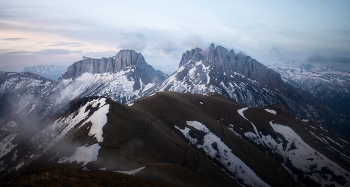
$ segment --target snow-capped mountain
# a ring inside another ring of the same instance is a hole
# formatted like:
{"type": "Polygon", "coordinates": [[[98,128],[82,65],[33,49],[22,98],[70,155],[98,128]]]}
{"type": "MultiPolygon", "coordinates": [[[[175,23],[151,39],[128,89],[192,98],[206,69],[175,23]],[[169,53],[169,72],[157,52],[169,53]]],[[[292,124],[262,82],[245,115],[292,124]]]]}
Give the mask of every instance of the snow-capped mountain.
{"type": "Polygon", "coordinates": [[[11,177],[26,169],[33,168],[55,166],[71,167],[94,171],[99,169],[124,173],[154,179],[179,186],[350,186],[349,176],[350,166],[350,147],[348,139],[333,133],[321,125],[315,125],[304,119],[300,120],[285,112],[283,107],[277,105],[258,108],[249,108],[237,103],[233,100],[214,93],[205,95],[171,92],[159,92],[154,95],[135,102],[132,106],[124,105],[103,97],[90,97],[73,100],[65,112],[46,122],[43,129],[24,141],[21,137],[21,124],[12,121],[1,127],[0,132],[7,135],[1,141],[2,148],[0,159],[1,172],[2,178],[11,177]],[[199,180],[193,181],[192,177],[199,180]]]}
{"type": "Polygon", "coordinates": [[[90,96],[105,96],[121,103],[125,103],[132,100],[153,86],[166,78],[162,72],[154,70],[152,66],[148,65],[141,54],[131,50],[120,50],[115,57],[95,59],[85,57],[84,59],[75,63],[69,67],[67,71],[59,80],[55,82],[54,88],[50,90],[50,93],[42,96],[50,102],[44,112],[44,115],[53,115],[69,107],[69,102],[75,98],[90,96]]]}
{"type": "MultiPolygon", "coordinates": [[[[350,118],[335,114],[322,102],[311,94],[282,78],[280,74],[270,69],[243,53],[239,53],[211,44],[207,50],[196,48],[183,54],[178,70],[169,77],[147,64],[141,54],[131,50],[122,50],[114,57],[98,59],[84,58],[70,66],[60,78],[54,82],[31,73],[0,73],[0,100],[5,101],[14,101],[15,105],[14,109],[6,114],[0,124],[0,179],[11,178],[24,170],[36,167],[65,166],[89,170],[109,170],[158,180],[180,186],[345,186],[349,186],[350,156],[349,140],[331,129],[332,123],[338,133],[350,129],[345,125],[341,125],[339,121],[350,122],[350,118]],[[328,127],[315,120],[327,123],[328,127]],[[307,116],[313,118],[301,118],[307,116]]],[[[3,109],[7,112],[7,105],[2,104],[3,109]]],[[[341,79],[347,82],[346,75],[341,79]]]]}
{"type": "Polygon", "coordinates": [[[239,103],[251,107],[260,107],[280,103],[286,105],[289,110],[296,114],[317,118],[328,112],[327,108],[310,95],[300,95],[293,87],[286,83],[284,83],[279,74],[246,55],[241,52],[237,54],[232,50],[228,50],[220,46],[215,47],[212,43],[208,49],[204,50],[197,48],[183,54],[179,65],[179,69],[160,84],[145,94],[152,94],[158,91],[170,91],[192,93],[205,94],[211,92],[215,92],[235,100],[239,103]]]}
{"type": "MultiPolygon", "coordinates": [[[[31,106],[30,106],[28,110],[33,111],[36,105],[36,103],[32,101],[39,96],[48,92],[53,86],[53,81],[42,77],[36,74],[31,73],[27,72],[20,73],[10,72],[0,72],[0,120],[10,114],[20,112],[20,110],[26,107],[28,103],[33,102],[31,106]]],[[[23,115],[27,115],[27,113],[23,115]]]]}
{"type": "Polygon", "coordinates": [[[40,75],[45,78],[52,80],[58,80],[67,70],[68,66],[60,65],[37,65],[39,66],[24,67],[24,72],[29,72],[34,73],[40,75]]]}
{"type": "Polygon", "coordinates": [[[334,111],[340,114],[350,115],[350,72],[340,71],[324,65],[316,64],[300,64],[292,62],[290,63],[288,62],[283,64],[271,66],[272,69],[281,74],[283,80],[288,83],[299,89],[303,90],[312,94],[324,102],[334,111]]]}
{"type": "Polygon", "coordinates": [[[334,127],[337,131],[348,132],[345,128],[349,125],[347,116],[337,116],[322,102],[310,94],[306,93],[301,94],[289,84],[284,82],[279,74],[246,55],[241,52],[237,54],[232,50],[228,50],[220,46],[216,47],[212,44],[204,51],[198,48],[194,49],[183,54],[178,70],[168,78],[165,74],[159,71],[155,71],[151,66],[146,63],[142,55],[132,50],[122,50],[114,57],[98,59],[94,59],[86,57],[70,66],[65,74],[63,74],[59,80],[55,81],[51,89],[41,94],[35,102],[26,106],[21,113],[29,114],[31,106],[35,105],[37,110],[41,111],[42,118],[55,115],[59,112],[62,112],[69,107],[69,102],[75,98],[90,96],[105,96],[121,103],[131,104],[137,100],[154,94],[159,91],[171,91],[204,94],[214,92],[224,95],[235,100],[239,103],[251,107],[260,107],[280,103],[284,104],[291,112],[300,116],[307,116],[334,127]]]}

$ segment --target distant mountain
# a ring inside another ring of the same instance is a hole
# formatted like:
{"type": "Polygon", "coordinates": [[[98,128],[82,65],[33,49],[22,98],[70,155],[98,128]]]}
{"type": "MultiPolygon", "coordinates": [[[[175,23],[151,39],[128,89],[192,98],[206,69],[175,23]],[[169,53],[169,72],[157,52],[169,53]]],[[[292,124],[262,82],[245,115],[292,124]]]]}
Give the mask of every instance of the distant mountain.
{"type": "Polygon", "coordinates": [[[30,114],[27,112],[34,110],[38,104],[36,98],[43,94],[47,93],[53,86],[53,81],[42,77],[36,74],[31,73],[27,72],[18,73],[12,72],[0,72],[0,120],[11,114],[15,113],[21,113],[20,115],[24,116],[30,114]],[[20,112],[20,110],[27,107],[29,110],[25,112],[20,112]],[[32,102],[31,106],[26,106],[31,102],[32,102]]]}
{"type": "MultiPolygon", "coordinates": [[[[121,50],[113,57],[98,59],[94,59],[86,57],[70,66],[60,79],[54,82],[50,89],[36,97],[35,104],[42,118],[55,115],[66,110],[69,106],[69,102],[75,98],[91,96],[106,96],[120,103],[131,104],[137,100],[154,94],[160,91],[171,91],[204,94],[215,92],[235,100],[239,103],[251,107],[260,107],[280,103],[284,104],[288,110],[299,118],[308,117],[317,122],[325,123],[344,135],[349,134],[350,116],[336,114],[326,105],[327,101],[314,97],[312,93],[294,87],[282,79],[280,74],[262,64],[241,52],[236,54],[233,50],[228,50],[222,47],[211,44],[208,49],[204,50],[198,48],[188,51],[182,55],[178,70],[169,77],[146,63],[142,55],[132,50],[121,50]]],[[[28,113],[26,106],[21,113],[28,113]]]]}
{"type": "Polygon", "coordinates": [[[330,110],[325,105],[310,94],[306,94],[302,95],[290,85],[282,80],[280,74],[267,67],[241,52],[236,54],[233,50],[228,50],[220,46],[215,47],[213,43],[205,50],[197,48],[183,54],[179,65],[179,69],[160,84],[155,86],[155,88],[147,90],[144,95],[150,95],[160,91],[170,91],[190,93],[205,94],[212,92],[218,93],[235,100],[239,103],[251,107],[260,107],[280,103],[284,104],[287,108],[295,114],[306,116],[318,119],[328,114],[330,110]]]}
{"type": "MultiPolygon", "coordinates": [[[[348,74],[336,72],[330,69],[315,69],[315,67],[288,68],[276,67],[282,74],[268,68],[245,54],[211,44],[207,50],[196,48],[183,54],[178,70],[169,76],[148,65],[142,55],[132,50],[120,50],[115,57],[96,59],[86,57],[70,66],[64,74],[55,82],[29,72],[18,73],[0,72],[0,180],[4,181],[13,178],[25,170],[36,168],[32,173],[38,172],[45,177],[62,172],[74,178],[80,170],[91,170],[93,173],[83,175],[113,178],[114,174],[107,171],[124,173],[159,181],[178,186],[350,186],[349,176],[350,166],[350,148],[348,136],[350,132],[350,116],[337,114],[330,109],[325,98],[338,98],[346,100],[347,97],[333,97],[334,93],[347,96],[348,74]],[[63,167],[71,169],[53,169],[52,167],[63,167]],[[305,78],[305,71],[309,77],[305,78]]],[[[12,181],[14,186],[26,180],[28,173],[23,173],[18,178],[12,181]]],[[[25,184],[40,184],[36,180],[32,180],[25,184]]],[[[110,181],[100,183],[106,186],[110,181]]]]}
{"type": "Polygon", "coordinates": [[[48,93],[41,96],[50,102],[45,109],[44,115],[54,115],[58,112],[62,112],[69,107],[69,102],[75,98],[90,96],[105,96],[121,103],[125,103],[132,100],[142,93],[150,88],[157,83],[162,81],[167,77],[164,73],[154,70],[154,68],[146,63],[142,55],[132,50],[121,50],[114,57],[98,59],[87,58],[87,57],[71,65],[58,81],[56,81],[54,87],[48,93]]]}
{"type": "MultiPolygon", "coordinates": [[[[98,175],[97,170],[107,170],[106,173],[112,177],[107,171],[113,171],[152,179],[178,186],[349,186],[350,156],[349,139],[333,133],[323,126],[304,119],[300,120],[285,112],[282,105],[267,106],[260,108],[248,108],[218,94],[212,93],[206,95],[171,92],[160,92],[136,102],[131,106],[124,105],[104,97],[90,97],[73,100],[67,110],[42,124],[42,130],[24,140],[21,122],[16,119],[0,127],[0,132],[3,137],[0,159],[0,170],[1,181],[7,180],[30,168],[63,167],[90,170],[98,175]]],[[[50,169],[41,169],[46,172],[35,172],[35,177],[51,177],[56,173],[50,169]]],[[[64,175],[68,178],[77,177],[77,171],[65,169],[64,175]]],[[[10,183],[28,180],[28,171],[10,183]]],[[[48,180],[46,184],[53,184],[56,180],[48,180]]],[[[38,185],[40,181],[31,180],[38,185]]],[[[63,169],[53,169],[58,171],[63,169]]]]}
{"type": "Polygon", "coordinates": [[[37,65],[39,66],[24,67],[24,72],[29,72],[34,73],[40,75],[45,78],[55,81],[59,79],[67,70],[68,66],[58,65],[37,65]]]}
{"type": "Polygon", "coordinates": [[[350,72],[340,71],[324,65],[316,64],[306,64],[288,63],[288,62],[283,64],[271,66],[272,69],[281,74],[283,80],[288,83],[299,89],[303,90],[315,96],[321,100],[325,103],[334,111],[340,114],[350,115],[350,72]]]}

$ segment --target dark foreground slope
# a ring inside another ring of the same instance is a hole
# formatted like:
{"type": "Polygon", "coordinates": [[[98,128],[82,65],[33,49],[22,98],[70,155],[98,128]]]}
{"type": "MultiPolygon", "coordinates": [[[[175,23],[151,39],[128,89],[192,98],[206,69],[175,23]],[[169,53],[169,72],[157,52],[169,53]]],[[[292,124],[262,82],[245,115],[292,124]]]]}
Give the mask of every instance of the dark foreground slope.
{"type": "Polygon", "coordinates": [[[99,170],[118,171],[179,186],[255,186],[323,186],[329,185],[342,186],[349,186],[349,140],[334,134],[321,126],[298,120],[286,113],[282,106],[272,106],[261,108],[247,108],[238,104],[233,100],[217,94],[202,95],[171,92],[159,92],[153,96],[142,99],[131,106],[127,106],[106,98],[92,97],[77,99],[71,102],[70,107],[65,113],[57,116],[38,133],[24,142],[17,136],[15,131],[8,132],[9,136],[7,144],[9,148],[0,159],[2,181],[8,180],[17,175],[22,171],[35,168],[60,167],[75,169],[89,170],[93,173],[99,170]]]}
{"type": "Polygon", "coordinates": [[[163,187],[174,187],[176,186],[165,183],[140,177],[108,171],[85,171],[76,169],[57,167],[50,167],[43,169],[35,169],[24,172],[14,180],[8,183],[1,184],[1,186],[6,187],[24,187],[29,186],[34,187],[57,186],[74,186],[78,187],[93,186],[124,186],[163,187]]]}

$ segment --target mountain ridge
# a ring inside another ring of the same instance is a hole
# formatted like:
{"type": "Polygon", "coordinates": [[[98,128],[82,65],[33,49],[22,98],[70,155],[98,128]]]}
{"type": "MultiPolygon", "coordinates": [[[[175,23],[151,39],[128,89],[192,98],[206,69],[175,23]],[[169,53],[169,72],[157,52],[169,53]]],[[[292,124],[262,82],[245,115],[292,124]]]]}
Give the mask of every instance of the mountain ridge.
{"type": "MultiPolygon", "coordinates": [[[[127,106],[104,97],[86,97],[72,101],[69,110],[55,118],[32,138],[25,142],[20,142],[16,134],[16,130],[6,131],[13,140],[9,142],[9,149],[6,155],[1,158],[2,164],[8,164],[7,171],[18,172],[34,166],[39,167],[61,166],[97,170],[103,168],[109,171],[126,171],[144,167],[153,170],[148,164],[153,163],[178,165],[215,184],[221,186],[243,185],[248,186],[313,186],[326,185],[349,186],[348,180],[350,165],[347,160],[350,154],[348,139],[331,133],[322,127],[297,119],[274,106],[266,106],[262,108],[248,108],[218,94],[210,94],[206,95],[174,92],[159,92],[154,95],[135,102],[132,106],[127,106]],[[78,156],[90,150],[92,157],[78,156]]],[[[157,176],[172,184],[171,176],[157,176]]]]}
{"type": "Polygon", "coordinates": [[[125,69],[134,66],[146,70],[150,74],[156,76],[161,76],[161,74],[153,69],[153,67],[147,64],[142,54],[132,50],[121,50],[115,55],[117,56],[107,58],[95,59],[87,57],[84,57],[84,59],[77,62],[70,66],[67,71],[62,77],[62,79],[71,79],[69,78],[75,79],[84,73],[113,73],[118,72],[125,69]]]}
{"type": "Polygon", "coordinates": [[[232,70],[258,82],[263,85],[266,85],[272,88],[279,88],[287,86],[282,80],[280,75],[274,71],[268,68],[251,57],[246,55],[242,52],[235,54],[232,48],[230,51],[225,48],[221,46],[216,46],[212,43],[207,49],[203,51],[202,49],[198,48],[193,49],[184,53],[179,64],[179,68],[184,65],[190,61],[195,62],[201,61],[205,64],[215,64],[222,68],[223,71],[226,67],[228,70],[232,70]]]}

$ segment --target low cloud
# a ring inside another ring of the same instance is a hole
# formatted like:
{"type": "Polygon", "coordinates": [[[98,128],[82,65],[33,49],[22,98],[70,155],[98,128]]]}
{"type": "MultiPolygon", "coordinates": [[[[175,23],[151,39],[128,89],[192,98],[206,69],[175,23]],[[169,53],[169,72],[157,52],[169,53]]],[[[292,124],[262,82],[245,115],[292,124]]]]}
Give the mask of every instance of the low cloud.
{"type": "Polygon", "coordinates": [[[156,53],[163,53],[168,55],[172,55],[181,51],[181,48],[177,44],[172,41],[168,39],[165,39],[155,45],[153,48],[153,51],[156,53]]]}
{"type": "Polygon", "coordinates": [[[65,46],[76,47],[85,46],[81,43],[73,43],[59,42],[61,43],[57,43],[49,45],[50,46],[65,46]]]}
{"type": "Polygon", "coordinates": [[[82,53],[82,50],[78,50],[72,51],[65,49],[46,49],[36,52],[35,53],[35,54],[44,55],[67,55],[73,53],[82,53]]]}
{"type": "Polygon", "coordinates": [[[106,58],[115,56],[118,52],[112,51],[102,51],[100,52],[91,52],[83,53],[83,55],[91,58],[95,58],[99,59],[103,57],[105,57],[106,58]]]}
{"type": "Polygon", "coordinates": [[[209,45],[211,43],[207,42],[201,38],[202,37],[196,34],[191,34],[184,38],[182,44],[186,47],[192,49],[198,47],[202,49],[206,49],[209,45]]]}
{"type": "Polygon", "coordinates": [[[0,39],[2,40],[11,41],[15,41],[27,39],[28,38],[3,38],[5,39],[0,39]]]}
{"type": "Polygon", "coordinates": [[[350,64],[350,58],[348,57],[340,56],[336,55],[328,56],[324,56],[317,54],[316,54],[309,56],[306,60],[307,62],[314,63],[335,63],[350,64]]]}
{"type": "Polygon", "coordinates": [[[68,55],[73,53],[82,54],[82,50],[76,50],[72,51],[67,49],[46,49],[39,51],[35,52],[29,51],[13,51],[2,53],[2,55],[68,55]]]}
{"type": "Polygon", "coordinates": [[[118,46],[123,49],[128,49],[135,50],[141,52],[144,48],[145,50],[147,40],[148,40],[146,36],[141,33],[129,33],[125,34],[123,33],[119,36],[121,36],[119,45],[118,46]]]}
{"type": "Polygon", "coordinates": [[[317,64],[322,64],[328,66],[330,66],[338,70],[345,71],[350,71],[350,57],[334,55],[330,56],[324,56],[319,54],[315,54],[310,56],[305,60],[306,63],[317,64]]]}
{"type": "Polygon", "coordinates": [[[270,55],[277,58],[279,60],[277,61],[283,62],[290,61],[291,59],[283,54],[280,50],[281,49],[275,48],[277,47],[273,47],[269,49],[269,55],[270,55]]]}
{"type": "Polygon", "coordinates": [[[20,50],[22,51],[12,51],[1,54],[4,55],[21,55],[30,54],[33,52],[25,51],[20,50]]]}

